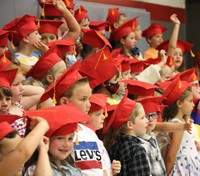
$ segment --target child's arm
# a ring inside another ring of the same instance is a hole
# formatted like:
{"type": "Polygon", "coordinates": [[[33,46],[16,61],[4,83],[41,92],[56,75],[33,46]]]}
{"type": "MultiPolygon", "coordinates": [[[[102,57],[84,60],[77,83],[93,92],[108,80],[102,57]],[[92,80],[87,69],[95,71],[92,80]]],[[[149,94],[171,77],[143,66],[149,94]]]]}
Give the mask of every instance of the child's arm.
{"type": "Polygon", "coordinates": [[[37,164],[35,169],[34,176],[52,176],[52,170],[50,164],[48,153],[49,145],[49,139],[47,137],[43,137],[43,139],[40,143],[38,148],[39,152],[39,154],[37,164]]]}
{"type": "Polygon", "coordinates": [[[112,167],[112,171],[113,175],[115,175],[119,173],[120,173],[121,167],[121,162],[117,160],[113,160],[112,162],[112,166],[110,167],[112,167]]]}
{"type": "Polygon", "coordinates": [[[176,14],[172,14],[170,17],[171,21],[174,23],[174,27],[171,35],[170,38],[167,52],[167,56],[174,56],[174,54],[176,47],[178,37],[180,25],[180,23],[179,19],[178,19],[176,14]]]}
{"type": "Polygon", "coordinates": [[[39,102],[40,98],[44,92],[45,91],[44,88],[37,86],[27,85],[23,85],[23,87],[24,91],[23,96],[20,102],[23,106],[25,110],[28,110],[39,102]]]}
{"type": "Polygon", "coordinates": [[[165,160],[166,166],[167,175],[169,175],[170,174],[172,169],[174,165],[175,159],[176,161],[176,156],[180,146],[182,139],[184,131],[180,131],[182,132],[176,132],[171,134],[171,139],[168,150],[166,156],[165,160]]]}
{"type": "Polygon", "coordinates": [[[31,128],[32,130],[10,153],[8,153],[6,157],[1,159],[0,162],[0,173],[3,173],[4,176],[10,176],[16,174],[24,164],[31,156],[39,144],[44,134],[48,131],[49,127],[48,123],[43,119],[38,117],[34,119],[33,119],[31,123],[31,128]]]}
{"type": "Polygon", "coordinates": [[[193,120],[189,119],[185,121],[187,122],[185,123],[180,123],[164,122],[157,122],[154,130],[152,131],[157,132],[173,132],[186,130],[190,133],[191,133],[193,120]]]}
{"type": "Polygon", "coordinates": [[[69,30],[69,32],[67,34],[68,37],[76,39],[74,40],[76,41],[81,32],[80,27],[77,21],[73,15],[71,13],[66,7],[63,1],[61,0],[53,0],[53,3],[58,10],[60,11],[66,22],[68,26],[69,30]]]}

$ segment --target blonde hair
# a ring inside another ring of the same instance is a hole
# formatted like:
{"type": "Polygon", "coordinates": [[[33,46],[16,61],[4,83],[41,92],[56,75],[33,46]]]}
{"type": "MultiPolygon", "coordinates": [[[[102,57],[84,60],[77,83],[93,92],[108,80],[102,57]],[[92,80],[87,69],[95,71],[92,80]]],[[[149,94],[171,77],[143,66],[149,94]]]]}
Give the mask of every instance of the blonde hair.
{"type": "Polygon", "coordinates": [[[116,130],[112,128],[110,128],[108,134],[106,134],[103,141],[104,141],[104,144],[107,150],[109,150],[111,146],[115,144],[118,137],[126,134],[127,130],[126,126],[128,121],[130,121],[134,123],[135,119],[138,116],[139,112],[140,108],[141,110],[142,104],[137,102],[135,107],[128,118],[127,121],[126,121],[117,129],[116,130]]]}

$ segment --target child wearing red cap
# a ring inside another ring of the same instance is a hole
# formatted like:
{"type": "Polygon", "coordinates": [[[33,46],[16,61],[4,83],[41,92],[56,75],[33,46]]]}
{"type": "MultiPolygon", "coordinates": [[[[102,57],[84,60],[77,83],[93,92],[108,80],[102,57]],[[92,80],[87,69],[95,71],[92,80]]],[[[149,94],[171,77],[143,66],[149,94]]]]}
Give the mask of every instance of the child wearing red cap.
{"type": "Polygon", "coordinates": [[[53,45],[49,50],[45,52],[36,64],[26,73],[26,77],[28,78],[31,77],[35,79],[36,80],[41,81],[46,90],[67,68],[66,69],[66,65],[65,62],[64,62],[60,53],[55,45],[53,45]]]}
{"type": "Polygon", "coordinates": [[[47,130],[48,132],[49,127],[48,123],[44,119],[37,117],[36,117],[32,119],[30,127],[31,131],[24,139],[20,138],[20,137],[16,131],[12,128],[8,122],[15,120],[15,119],[11,120],[10,118],[14,118],[10,115],[7,116],[9,117],[4,118],[0,118],[1,123],[0,124],[0,147],[1,145],[0,151],[1,155],[0,156],[0,173],[4,175],[10,176],[11,175],[21,175],[23,166],[25,163],[31,156],[35,150],[38,146],[43,137],[47,130]]]}
{"type": "Polygon", "coordinates": [[[108,11],[108,13],[106,21],[108,21],[109,25],[109,32],[110,32],[118,27],[125,22],[126,22],[127,18],[126,19],[126,14],[121,12],[120,12],[118,8],[109,8],[108,11]]]}
{"type": "Polygon", "coordinates": [[[110,129],[108,136],[111,136],[110,141],[108,147],[109,155],[112,160],[119,160],[121,163],[121,171],[118,175],[124,176],[127,175],[143,175],[145,176],[150,175],[150,167],[147,158],[145,150],[141,145],[142,141],[137,137],[145,134],[148,120],[145,117],[144,109],[141,104],[129,99],[126,94],[115,110],[110,119],[107,126],[107,130],[110,129]]]}
{"type": "MultiPolygon", "coordinates": [[[[185,131],[186,132],[180,132],[170,133],[169,136],[171,141],[168,148],[165,160],[167,173],[169,175],[186,175],[184,174],[193,175],[199,175],[200,159],[199,154],[193,138],[189,133],[185,131]]],[[[194,107],[192,92],[188,87],[189,86],[187,82],[180,81],[179,77],[175,78],[168,86],[163,95],[166,99],[162,102],[169,106],[163,110],[163,119],[166,121],[170,121],[176,123],[184,123],[187,117],[189,117],[194,107]]]]}
{"type": "Polygon", "coordinates": [[[80,140],[75,135],[75,131],[77,131],[78,126],[78,122],[87,121],[91,119],[88,115],[78,109],[75,105],[71,104],[60,106],[56,106],[42,109],[35,111],[28,111],[27,113],[30,118],[35,115],[40,113],[48,122],[50,127],[49,131],[44,135],[49,137],[49,146],[45,150],[44,146],[40,146],[39,150],[39,154],[38,158],[36,162],[32,160],[30,165],[26,171],[25,175],[35,175],[39,170],[41,174],[47,173],[43,171],[51,170],[53,175],[61,175],[63,174],[72,176],[76,175],[78,176],[82,176],[81,170],[76,167],[73,160],[72,156],[73,150],[73,139],[80,140]],[[44,167],[41,166],[46,166],[44,167]]]}
{"type": "Polygon", "coordinates": [[[32,52],[36,49],[42,46],[43,46],[41,42],[41,37],[38,32],[38,28],[35,22],[36,22],[36,17],[28,15],[24,15],[24,16],[16,18],[4,26],[3,29],[7,30],[11,32],[11,37],[10,39],[12,44],[13,44],[18,47],[17,48],[16,52],[14,53],[13,57],[22,64],[29,66],[33,66],[38,60],[38,58],[32,56],[32,52]]]}
{"type": "MultiPolygon", "coordinates": [[[[98,138],[94,131],[82,124],[79,124],[78,129],[77,136],[78,134],[79,145],[74,145],[74,157],[76,166],[82,170],[83,175],[101,175],[104,173],[110,176],[112,171],[110,160],[106,150],[102,143],[98,138]],[[89,155],[92,151],[95,155],[89,155]]],[[[56,81],[54,85],[52,85],[46,90],[45,94],[41,97],[41,101],[45,101],[50,97],[56,100],[58,104],[64,105],[65,104],[71,103],[87,114],[89,111],[91,105],[89,99],[91,95],[91,89],[87,78],[81,76],[77,70],[72,67],[68,70],[56,81]]]]}

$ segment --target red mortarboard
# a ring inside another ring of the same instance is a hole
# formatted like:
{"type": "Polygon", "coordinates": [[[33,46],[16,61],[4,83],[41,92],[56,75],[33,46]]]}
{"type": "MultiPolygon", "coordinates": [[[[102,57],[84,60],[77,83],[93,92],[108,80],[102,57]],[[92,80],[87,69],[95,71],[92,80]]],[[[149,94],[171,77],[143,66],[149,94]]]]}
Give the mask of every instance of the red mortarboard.
{"type": "Polygon", "coordinates": [[[112,47],[109,41],[102,35],[97,31],[90,29],[92,30],[83,30],[85,31],[84,34],[84,35],[81,40],[82,43],[86,44],[95,48],[103,48],[105,45],[110,47],[111,49],[112,47]]]}
{"type": "Polygon", "coordinates": [[[74,105],[72,104],[64,104],[66,105],[52,106],[54,107],[43,108],[38,110],[34,110],[26,111],[25,114],[31,119],[35,117],[35,116],[39,116],[45,119],[46,119],[49,124],[50,128],[48,132],[45,135],[49,137],[53,135],[54,136],[65,135],[73,133],[77,128],[78,122],[85,122],[92,119],[87,114],[83,112],[74,105]]]}
{"type": "Polygon", "coordinates": [[[163,95],[161,95],[165,98],[166,98],[163,102],[163,104],[170,105],[172,105],[177,99],[178,101],[178,99],[187,88],[190,87],[189,83],[182,81],[181,81],[179,77],[175,78],[174,80],[170,81],[169,85],[168,86],[165,90],[163,95]]]}
{"type": "Polygon", "coordinates": [[[144,37],[147,39],[148,39],[157,34],[162,34],[168,29],[166,28],[165,27],[160,25],[161,24],[154,23],[150,25],[147,29],[143,30],[142,35],[144,37]]]}
{"type": "Polygon", "coordinates": [[[104,109],[105,111],[107,103],[107,98],[108,96],[104,94],[92,94],[90,98],[91,107],[90,108],[89,112],[100,111],[98,110],[104,109]]]}
{"type": "Polygon", "coordinates": [[[0,29],[0,46],[3,47],[1,46],[5,47],[8,47],[8,35],[9,31],[4,30],[0,29]]]}
{"type": "Polygon", "coordinates": [[[10,88],[13,81],[14,80],[17,73],[18,69],[11,69],[13,70],[8,70],[0,71],[0,87],[6,87],[10,88]]]}
{"type": "Polygon", "coordinates": [[[118,129],[122,124],[128,120],[131,114],[135,107],[136,103],[136,101],[132,100],[127,97],[127,91],[125,95],[114,111],[111,117],[110,118],[110,119],[105,130],[106,131],[108,131],[111,126],[112,126],[113,129],[118,129]]]}
{"type": "Polygon", "coordinates": [[[81,22],[83,20],[81,19],[88,18],[87,10],[81,5],[80,6],[80,7],[74,11],[74,16],[78,22],[81,22]]]}
{"type": "Polygon", "coordinates": [[[117,21],[121,13],[119,12],[119,8],[109,8],[108,11],[108,13],[106,21],[108,21],[111,25],[117,21]]]}
{"type": "Polygon", "coordinates": [[[7,52],[3,54],[0,56],[0,71],[4,70],[13,63],[6,57],[12,53],[8,52],[7,52]]]}
{"type": "MultiPolygon", "coordinates": [[[[63,1],[68,9],[74,9],[74,5],[73,0],[63,0],[63,1]]],[[[52,3],[54,1],[52,0],[46,0],[47,3],[52,3]]]]}
{"type": "Polygon", "coordinates": [[[38,21],[40,22],[40,28],[38,30],[40,34],[45,33],[52,33],[56,35],[57,37],[58,33],[58,30],[59,26],[64,22],[57,20],[42,20],[38,21]]]}
{"type": "Polygon", "coordinates": [[[36,18],[35,16],[31,16],[26,14],[27,15],[25,15],[21,17],[16,18],[4,26],[3,29],[6,30],[10,31],[12,34],[13,35],[11,41],[13,41],[14,44],[18,44],[23,37],[38,29],[37,25],[36,24],[36,18]]]}
{"type": "Polygon", "coordinates": [[[142,98],[137,100],[137,102],[140,102],[142,104],[145,111],[145,114],[147,114],[155,112],[161,112],[160,105],[161,103],[164,99],[164,97],[148,97],[146,98],[142,98]]]}
{"type": "Polygon", "coordinates": [[[135,20],[139,17],[135,17],[131,19],[121,25],[117,28],[111,32],[111,39],[115,40],[113,41],[118,41],[123,37],[127,35],[131,32],[133,32],[136,26],[138,26],[138,22],[135,20]]]}
{"type": "Polygon", "coordinates": [[[129,63],[130,59],[128,59],[128,58],[121,55],[117,55],[119,56],[115,58],[115,62],[116,66],[120,71],[124,72],[128,70],[131,70],[131,68],[129,63]]]}
{"type": "Polygon", "coordinates": [[[62,15],[55,7],[52,3],[45,3],[39,2],[40,7],[42,8],[42,12],[41,16],[45,16],[43,17],[48,16],[62,16],[62,15]]]}
{"type": "Polygon", "coordinates": [[[21,117],[16,115],[2,114],[0,116],[0,140],[2,139],[7,135],[15,129],[11,126],[12,123],[18,119],[22,118],[21,117]]]}
{"type": "Polygon", "coordinates": [[[157,87],[158,89],[158,87],[152,84],[136,80],[122,80],[124,81],[120,81],[125,83],[127,84],[127,88],[130,94],[134,95],[143,96],[154,96],[154,92],[157,87]]]}
{"type": "Polygon", "coordinates": [[[40,100],[40,102],[44,102],[45,101],[49,98],[54,98],[52,99],[58,100],[63,93],[67,91],[75,82],[82,78],[82,77],[77,70],[68,69],[48,88],[42,96],[40,100]]]}
{"type": "Polygon", "coordinates": [[[73,46],[74,44],[74,39],[72,38],[65,38],[67,39],[57,40],[53,42],[50,42],[46,45],[49,47],[53,47],[51,46],[56,45],[58,49],[61,54],[65,54],[71,52],[75,51],[74,50],[73,46]]]}
{"type": "Polygon", "coordinates": [[[143,60],[131,59],[129,62],[131,69],[131,73],[133,73],[142,72],[145,68],[145,62],[143,60]]]}
{"type": "MultiPolygon", "coordinates": [[[[178,40],[177,43],[176,47],[181,49],[183,53],[184,54],[185,54],[194,46],[192,44],[181,40],[178,40]]],[[[168,49],[169,40],[165,41],[159,45],[156,49],[158,50],[162,50],[163,49],[167,51],[168,49]]]]}
{"type": "Polygon", "coordinates": [[[42,56],[31,69],[27,72],[26,77],[32,76],[33,78],[37,79],[41,79],[44,74],[48,72],[48,70],[52,68],[54,65],[60,61],[64,61],[63,60],[56,46],[52,47],[43,54],[42,56]]]}
{"type": "Polygon", "coordinates": [[[92,56],[84,60],[81,64],[79,71],[83,76],[87,76],[89,80],[90,86],[92,88],[93,88],[110,79],[116,74],[116,69],[115,64],[112,57],[110,52],[108,48],[105,48],[100,51],[96,53],[92,56]]]}
{"type": "Polygon", "coordinates": [[[181,72],[170,79],[170,80],[174,80],[176,77],[180,77],[181,82],[182,81],[185,81],[189,83],[193,82],[198,80],[197,76],[195,72],[195,69],[193,68],[189,69],[188,69],[182,72],[181,72]]]}
{"type": "Polygon", "coordinates": [[[98,31],[105,30],[108,26],[109,25],[107,21],[90,21],[90,29],[92,29],[98,31]]]}

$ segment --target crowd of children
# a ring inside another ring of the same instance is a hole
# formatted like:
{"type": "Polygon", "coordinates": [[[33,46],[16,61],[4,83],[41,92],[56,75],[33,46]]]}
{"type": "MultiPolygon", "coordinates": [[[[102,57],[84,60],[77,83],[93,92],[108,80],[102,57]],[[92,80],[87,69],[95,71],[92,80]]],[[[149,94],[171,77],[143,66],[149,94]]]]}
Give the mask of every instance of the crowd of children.
{"type": "Polygon", "coordinates": [[[138,21],[139,16],[127,19],[126,14],[120,12],[119,8],[109,8],[106,21],[90,21],[87,10],[82,6],[75,10],[73,0],[39,0],[37,5],[41,8],[41,17],[35,17],[28,14],[16,18],[4,25],[0,31],[0,175],[9,176],[112,176],[166,176],[198,176],[200,172],[200,123],[199,106],[200,92],[199,81],[196,68],[185,69],[183,55],[190,51],[193,45],[187,42],[177,39],[181,23],[175,13],[170,18],[174,26],[169,40],[164,41],[162,35],[167,29],[162,25],[155,23],[142,30],[138,21]],[[142,54],[136,44],[143,35],[150,47],[142,54]],[[105,38],[105,34],[109,34],[109,38],[105,38]]]}

